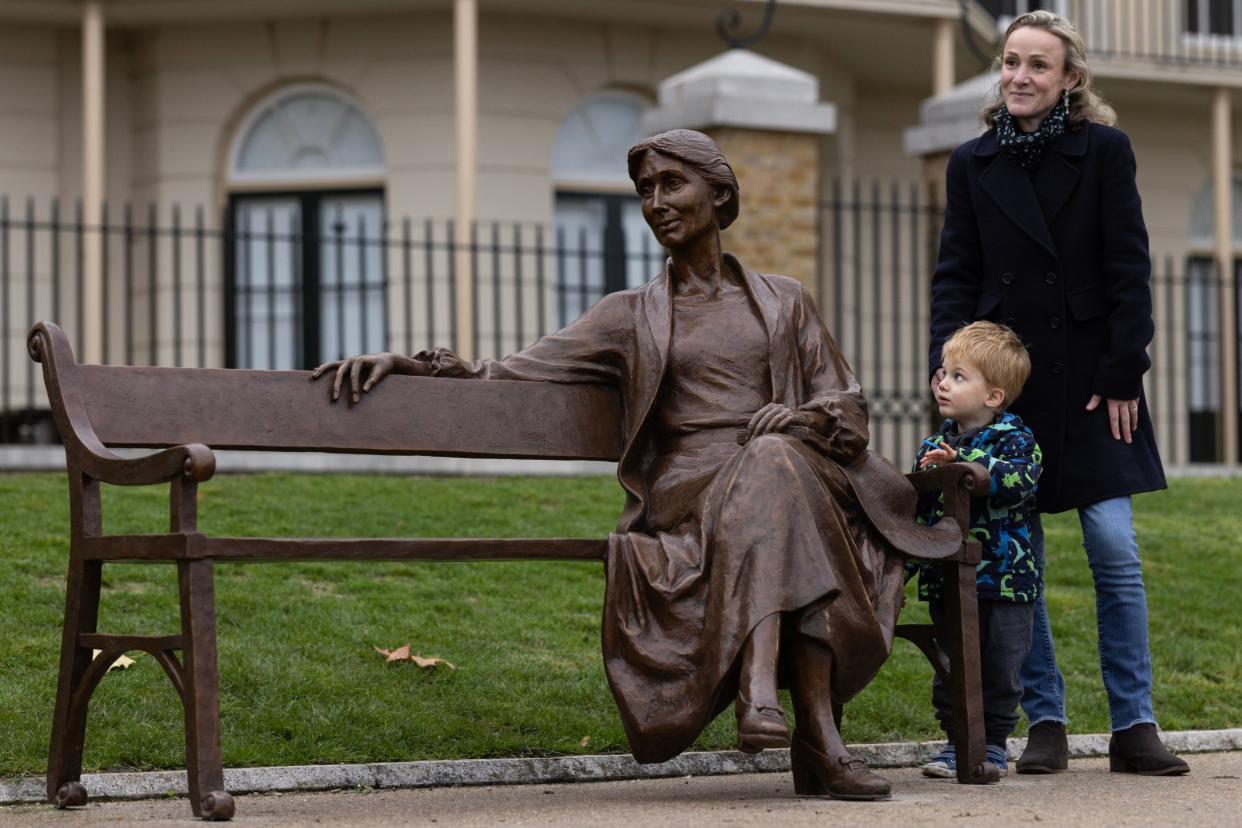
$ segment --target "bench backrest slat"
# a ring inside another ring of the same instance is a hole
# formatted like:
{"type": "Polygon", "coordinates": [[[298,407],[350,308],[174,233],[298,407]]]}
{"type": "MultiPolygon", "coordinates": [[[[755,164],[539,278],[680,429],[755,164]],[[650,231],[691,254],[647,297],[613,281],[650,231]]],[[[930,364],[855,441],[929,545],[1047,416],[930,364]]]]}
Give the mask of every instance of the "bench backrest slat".
{"type": "Polygon", "coordinates": [[[622,412],[618,392],[606,386],[504,381],[481,381],[399,376],[386,379],[357,406],[329,402],[330,376],[311,383],[307,372],[136,367],[82,365],[75,368],[92,426],[103,443],[114,446],[159,447],[196,442],[218,449],[275,450],[494,457],[617,460],[622,448],[622,412]]]}

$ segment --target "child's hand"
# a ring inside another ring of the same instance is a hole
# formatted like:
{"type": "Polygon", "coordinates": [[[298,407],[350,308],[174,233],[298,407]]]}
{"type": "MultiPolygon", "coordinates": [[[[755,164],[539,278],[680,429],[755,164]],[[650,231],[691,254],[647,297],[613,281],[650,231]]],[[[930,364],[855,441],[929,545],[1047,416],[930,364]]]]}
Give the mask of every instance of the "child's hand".
{"type": "Polygon", "coordinates": [[[919,461],[919,468],[922,469],[942,465],[956,461],[957,457],[957,451],[951,447],[941,444],[940,446],[927,452],[919,461]]]}

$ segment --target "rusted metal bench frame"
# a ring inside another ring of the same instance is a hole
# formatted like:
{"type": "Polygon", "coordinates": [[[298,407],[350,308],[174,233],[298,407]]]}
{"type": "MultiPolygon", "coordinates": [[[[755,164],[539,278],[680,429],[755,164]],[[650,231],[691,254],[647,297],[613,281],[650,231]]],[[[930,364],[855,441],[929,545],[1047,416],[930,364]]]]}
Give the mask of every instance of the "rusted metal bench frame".
{"type": "MultiPolygon", "coordinates": [[[[169,677],[184,707],[188,789],[194,815],[225,820],[233,815],[233,799],[225,792],[220,737],[213,562],[337,560],[389,561],[604,560],[607,539],[322,539],[206,537],[197,529],[197,486],[215,474],[214,448],[505,457],[617,460],[621,452],[620,408],[614,391],[606,387],[394,377],[356,413],[342,403],[329,407],[324,387],[307,382],[307,373],[77,365],[65,334],[52,323],[38,323],[29,335],[29,356],[41,363],[53,415],[65,446],[70,498],[70,553],[61,655],[47,777],[48,800],[63,807],[86,803],[80,777],[90,695],[116,659],[131,649],[149,652],[169,677]],[[178,572],[181,630],[173,635],[110,635],[97,630],[103,563],[174,562],[178,572]],[[104,535],[99,484],[170,486],[170,521],[168,534],[104,535]],[[106,446],[137,446],[163,449],[140,459],[121,458],[106,446]],[[250,417],[231,416],[240,405],[250,417]]],[[[949,623],[942,629],[927,625],[900,625],[896,633],[913,641],[952,686],[959,783],[994,782],[996,770],[985,762],[975,575],[980,549],[966,534],[970,491],[988,485],[980,467],[953,466],[909,476],[919,491],[945,491],[946,513],[961,525],[964,543],[956,555],[943,561],[949,623]]]]}

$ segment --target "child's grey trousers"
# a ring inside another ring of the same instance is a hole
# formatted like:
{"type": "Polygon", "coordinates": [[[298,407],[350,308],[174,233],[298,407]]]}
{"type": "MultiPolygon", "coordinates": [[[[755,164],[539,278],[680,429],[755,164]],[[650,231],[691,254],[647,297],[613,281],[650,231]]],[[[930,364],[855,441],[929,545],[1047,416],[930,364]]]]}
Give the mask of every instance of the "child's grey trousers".
{"type": "MultiPolygon", "coordinates": [[[[1019,705],[1024,691],[1019,674],[1030,646],[1034,604],[979,600],[978,606],[981,653],[981,675],[986,738],[987,744],[1004,747],[1019,721],[1019,705]]],[[[933,679],[932,700],[938,722],[949,740],[953,740],[951,690],[937,674],[933,679]]],[[[930,601],[929,608],[933,622],[942,626],[945,620],[943,605],[937,601],[930,601]]]]}

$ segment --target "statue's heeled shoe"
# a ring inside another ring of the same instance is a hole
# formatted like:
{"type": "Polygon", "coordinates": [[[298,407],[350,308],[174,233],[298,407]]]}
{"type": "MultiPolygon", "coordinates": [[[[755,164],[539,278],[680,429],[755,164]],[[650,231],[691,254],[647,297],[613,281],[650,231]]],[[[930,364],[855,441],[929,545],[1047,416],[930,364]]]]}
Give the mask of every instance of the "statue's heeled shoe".
{"type": "Polygon", "coordinates": [[[847,753],[831,756],[827,756],[809,745],[795,732],[791,750],[791,763],[795,794],[802,796],[825,796],[841,800],[872,801],[891,799],[891,784],[885,779],[870,771],[864,761],[852,757],[847,753]]]}
{"type": "Polygon", "coordinates": [[[738,750],[747,753],[756,753],[764,749],[785,748],[790,746],[790,734],[785,721],[784,712],[780,707],[763,706],[752,704],[740,690],[737,696],[736,709],[738,725],[738,750]]]}

